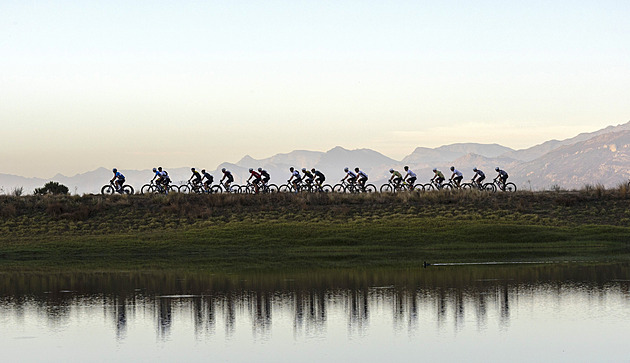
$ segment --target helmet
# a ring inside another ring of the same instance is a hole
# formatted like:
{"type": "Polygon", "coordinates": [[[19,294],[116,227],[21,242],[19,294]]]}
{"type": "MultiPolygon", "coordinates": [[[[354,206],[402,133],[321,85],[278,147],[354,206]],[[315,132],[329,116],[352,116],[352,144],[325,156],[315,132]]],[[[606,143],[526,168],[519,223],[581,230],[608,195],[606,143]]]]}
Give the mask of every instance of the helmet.
{"type": "Polygon", "coordinates": [[[475,166],[472,170],[476,172],[477,170],[478,172],[478,170],[475,166]]]}
{"type": "Polygon", "coordinates": [[[404,170],[406,171],[410,168],[408,166],[404,166],[404,170]]]}
{"type": "Polygon", "coordinates": [[[496,171],[498,172],[500,169],[499,167],[496,167],[495,170],[496,171]]]}
{"type": "Polygon", "coordinates": [[[192,170],[190,171],[193,171],[194,173],[195,169],[194,167],[190,169],[192,170]]]}
{"type": "Polygon", "coordinates": [[[222,172],[225,172],[226,170],[226,168],[222,168],[222,172]]]}
{"type": "Polygon", "coordinates": [[[317,171],[315,170],[317,169],[313,168],[310,170],[314,173],[317,171]]]}
{"type": "Polygon", "coordinates": [[[112,171],[115,173],[117,172],[117,169],[115,168],[114,167],[112,171]]]}
{"type": "Polygon", "coordinates": [[[202,169],[201,172],[204,173],[207,171],[204,169],[202,169]]]}
{"type": "Polygon", "coordinates": [[[253,170],[253,168],[249,168],[249,172],[252,172],[253,170]]]}
{"type": "Polygon", "coordinates": [[[455,169],[454,166],[451,166],[450,169],[452,171],[456,170],[455,169]]]}
{"type": "Polygon", "coordinates": [[[290,167],[289,169],[291,172],[294,171],[294,167],[290,167]]]}
{"type": "Polygon", "coordinates": [[[348,166],[347,168],[346,166],[344,169],[344,172],[348,172],[349,170],[348,166]]]}
{"type": "Polygon", "coordinates": [[[393,171],[395,170],[390,168],[389,171],[391,173],[395,172],[393,171]]]}
{"type": "Polygon", "coordinates": [[[157,170],[155,167],[151,170],[154,172],[158,171],[157,170]]]}
{"type": "Polygon", "coordinates": [[[159,169],[157,170],[162,171],[162,167],[161,166],[157,168],[159,169]]]}
{"type": "Polygon", "coordinates": [[[306,168],[302,168],[302,172],[306,172],[308,170],[306,168]]]}
{"type": "Polygon", "coordinates": [[[260,167],[256,170],[258,170],[258,172],[262,172],[263,171],[262,167],[260,167]]]}
{"type": "Polygon", "coordinates": [[[355,170],[355,172],[359,172],[360,169],[357,167],[353,170],[355,170]]]}
{"type": "Polygon", "coordinates": [[[433,168],[433,172],[437,172],[437,168],[433,168]]]}

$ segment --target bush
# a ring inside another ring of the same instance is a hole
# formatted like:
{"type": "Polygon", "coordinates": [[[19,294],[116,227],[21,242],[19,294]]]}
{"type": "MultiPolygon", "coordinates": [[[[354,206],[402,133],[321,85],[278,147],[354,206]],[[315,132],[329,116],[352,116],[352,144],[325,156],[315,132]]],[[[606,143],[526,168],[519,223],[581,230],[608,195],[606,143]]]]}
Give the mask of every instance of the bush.
{"type": "Polygon", "coordinates": [[[49,194],[58,195],[64,194],[64,195],[69,193],[69,188],[64,185],[57,182],[56,182],[51,181],[47,183],[41,188],[36,188],[34,192],[35,195],[45,195],[49,194]]]}

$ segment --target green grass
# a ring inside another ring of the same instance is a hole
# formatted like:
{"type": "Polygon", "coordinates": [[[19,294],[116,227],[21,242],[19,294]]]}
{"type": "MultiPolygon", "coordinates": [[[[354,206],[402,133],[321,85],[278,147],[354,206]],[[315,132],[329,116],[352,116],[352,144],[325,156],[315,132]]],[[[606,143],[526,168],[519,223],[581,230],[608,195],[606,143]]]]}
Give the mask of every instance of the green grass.
{"type": "Polygon", "coordinates": [[[373,267],[416,267],[425,262],[549,261],[568,260],[589,261],[630,260],[630,230],[625,221],[630,215],[629,198],[624,189],[605,192],[493,194],[477,193],[441,193],[386,195],[212,195],[129,196],[0,197],[0,267],[119,269],[130,268],[194,268],[222,271],[373,267]]]}

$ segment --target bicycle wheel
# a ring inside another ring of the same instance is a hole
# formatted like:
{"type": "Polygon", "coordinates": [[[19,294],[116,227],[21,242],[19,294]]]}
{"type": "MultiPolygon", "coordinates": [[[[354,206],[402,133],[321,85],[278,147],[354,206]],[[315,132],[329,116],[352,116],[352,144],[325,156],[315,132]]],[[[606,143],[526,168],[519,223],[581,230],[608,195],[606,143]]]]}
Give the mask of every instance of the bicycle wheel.
{"type": "Polygon", "coordinates": [[[178,187],[178,192],[182,193],[186,193],[186,194],[190,193],[191,189],[188,185],[182,185],[178,187]]]}
{"type": "Polygon", "coordinates": [[[134,194],[134,190],[132,186],[130,185],[124,185],[123,188],[123,194],[129,195],[133,195],[134,194]]]}
{"type": "Polygon", "coordinates": [[[464,183],[461,185],[461,189],[467,190],[471,190],[475,188],[477,188],[471,183],[464,183]]]}
{"type": "Polygon", "coordinates": [[[487,191],[488,192],[496,192],[496,186],[492,183],[485,183],[483,186],[483,190],[487,191]]]}
{"type": "Polygon", "coordinates": [[[321,188],[324,193],[329,193],[333,192],[333,188],[332,186],[328,184],[324,184],[321,188]]]}
{"type": "Polygon", "coordinates": [[[453,188],[451,184],[442,184],[440,189],[443,190],[452,190],[453,188]]]}
{"type": "Polygon", "coordinates": [[[222,192],[222,188],[218,185],[215,185],[210,188],[210,193],[214,194],[218,193],[220,193],[222,192]]]}
{"type": "Polygon", "coordinates": [[[342,193],[346,192],[346,189],[344,185],[342,184],[337,184],[333,187],[332,191],[338,193],[342,193]]]}
{"type": "Polygon", "coordinates": [[[101,194],[105,195],[109,195],[114,194],[115,190],[111,185],[106,185],[101,188],[101,194]]]}
{"type": "Polygon", "coordinates": [[[413,187],[413,191],[422,192],[424,191],[424,185],[422,184],[415,184],[413,187]]]}
{"type": "Polygon", "coordinates": [[[391,184],[383,184],[380,188],[380,192],[383,193],[390,193],[394,192],[394,190],[391,184]]]}
{"type": "Polygon", "coordinates": [[[428,183],[423,185],[423,191],[434,191],[435,189],[434,185],[430,184],[432,183],[428,183]]]}
{"type": "Polygon", "coordinates": [[[288,193],[293,192],[293,187],[287,184],[284,184],[279,187],[279,192],[284,193],[288,193]]]}
{"type": "Polygon", "coordinates": [[[371,193],[373,193],[377,191],[377,189],[375,185],[371,184],[367,184],[364,189],[364,192],[371,193]]]}
{"type": "Polygon", "coordinates": [[[504,191],[509,192],[515,192],[517,189],[515,184],[511,182],[510,182],[506,184],[505,187],[504,191]]]}
{"type": "Polygon", "coordinates": [[[178,193],[180,191],[179,186],[175,185],[171,185],[167,187],[169,192],[173,192],[178,193]]]}
{"type": "Polygon", "coordinates": [[[152,185],[153,184],[146,184],[142,186],[140,192],[142,194],[151,193],[152,185]]]}

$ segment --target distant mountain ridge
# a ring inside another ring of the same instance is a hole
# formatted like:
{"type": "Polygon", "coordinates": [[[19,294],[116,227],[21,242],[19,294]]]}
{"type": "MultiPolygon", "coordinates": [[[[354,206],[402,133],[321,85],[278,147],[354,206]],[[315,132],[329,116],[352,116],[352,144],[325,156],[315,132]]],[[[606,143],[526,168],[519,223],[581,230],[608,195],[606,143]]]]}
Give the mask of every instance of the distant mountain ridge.
{"type": "MultiPolygon", "coordinates": [[[[339,146],[325,152],[302,150],[297,150],[257,160],[247,155],[236,163],[221,163],[215,171],[208,171],[214,175],[216,184],[222,177],[221,168],[225,167],[234,173],[236,183],[244,183],[249,176],[248,169],[262,167],[270,172],[273,183],[284,184],[289,177],[289,167],[302,168],[316,168],[326,174],[328,183],[335,184],[344,176],[343,167],[359,167],[370,176],[370,182],[379,185],[389,178],[389,169],[402,170],[402,165],[407,165],[418,174],[418,182],[425,183],[433,175],[432,168],[436,167],[448,175],[450,165],[455,166],[464,173],[466,179],[472,177],[471,169],[475,166],[485,171],[488,176],[494,177],[494,167],[500,166],[509,172],[511,181],[515,182],[520,189],[546,189],[557,186],[563,188],[580,188],[587,184],[600,184],[611,187],[630,179],[630,122],[615,126],[610,126],[594,132],[584,133],[565,140],[552,140],[526,149],[516,150],[497,144],[459,143],[432,148],[418,147],[409,155],[398,161],[371,149],[361,149],[349,150],[339,146]]],[[[30,193],[52,179],[68,186],[72,194],[99,193],[101,188],[112,176],[111,170],[104,168],[98,169],[70,177],[59,175],[49,179],[41,178],[28,178],[14,175],[0,174],[0,193],[9,194],[16,188],[24,187],[24,193],[30,193]]],[[[138,170],[123,170],[128,182],[138,190],[154,176],[150,169],[138,170]]],[[[190,176],[190,167],[168,169],[171,180],[182,185],[190,176]]]]}

